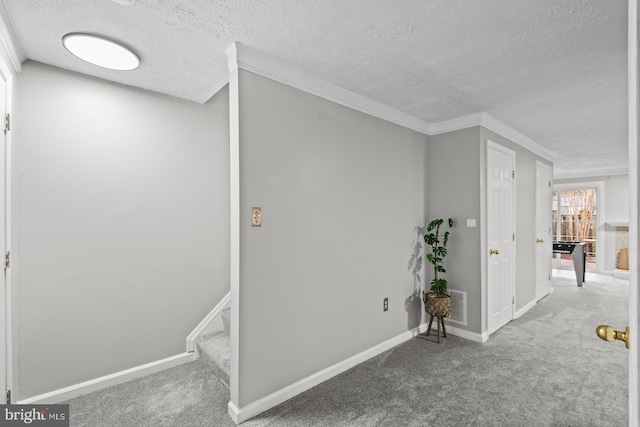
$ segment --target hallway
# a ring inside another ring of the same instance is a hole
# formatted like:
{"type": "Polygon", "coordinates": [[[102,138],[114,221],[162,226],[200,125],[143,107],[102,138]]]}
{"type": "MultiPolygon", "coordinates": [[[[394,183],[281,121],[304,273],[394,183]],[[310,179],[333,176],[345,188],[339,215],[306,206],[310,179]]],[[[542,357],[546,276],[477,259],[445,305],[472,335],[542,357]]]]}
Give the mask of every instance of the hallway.
{"type": "MultiPolygon", "coordinates": [[[[628,283],[603,276],[588,275],[586,284],[579,289],[572,278],[554,278],[554,291],[526,314],[499,330],[483,345],[451,336],[438,346],[433,336],[415,338],[338,376],[243,424],[248,427],[277,426],[467,426],[620,426],[627,425],[627,351],[622,343],[604,343],[594,333],[596,326],[604,322],[621,329],[627,324],[627,301],[628,283]]],[[[203,372],[196,362],[78,398],[70,401],[71,426],[233,426],[227,414],[228,391],[218,383],[202,376],[203,372]]]]}

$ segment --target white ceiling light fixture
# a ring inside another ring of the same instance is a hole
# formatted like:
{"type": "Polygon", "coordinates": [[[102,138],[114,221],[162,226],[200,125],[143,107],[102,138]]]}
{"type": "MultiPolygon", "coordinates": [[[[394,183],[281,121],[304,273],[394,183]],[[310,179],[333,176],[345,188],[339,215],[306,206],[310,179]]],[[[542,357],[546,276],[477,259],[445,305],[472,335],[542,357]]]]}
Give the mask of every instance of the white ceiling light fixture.
{"type": "Polygon", "coordinates": [[[133,70],[139,67],[140,63],[140,58],[134,51],[119,42],[114,41],[102,36],[84,33],[71,33],[64,36],[62,40],[64,47],[73,55],[85,61],[98,66],[114,70],[124,71],[133,70]]]}

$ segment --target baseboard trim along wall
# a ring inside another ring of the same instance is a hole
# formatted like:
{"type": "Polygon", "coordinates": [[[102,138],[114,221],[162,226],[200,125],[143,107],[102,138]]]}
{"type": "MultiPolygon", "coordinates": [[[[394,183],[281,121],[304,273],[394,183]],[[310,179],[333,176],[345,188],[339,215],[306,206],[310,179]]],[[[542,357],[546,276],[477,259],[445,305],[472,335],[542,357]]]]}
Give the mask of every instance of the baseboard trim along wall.
{"type": "MultiPolygon", "coordinates": [[[[452,335],[472,341],[477,342],[483,343],[487,341],[488,337],[483,334],[481,334],[465,330],[451,325],[445,320],[445,326],[447,335],[452,335]]],[[[420,326],[421,333],[426,331],[428,326],[426,323],[420,326]]],[[[433,324],[432,327],[432,333],[437,333],[437,325],[433,324]]]]}
{"type": "MultiPolygon", "coordinates": [[[[239,409],[232,401],[228,405],[228,411],[235,423],[239,424],[252,418],[329,379],[398,345],[411,339],[427,330],[427,323],[422,323],[418,327],[402,333],[369,349],[355,355],[296,382],[239,409]]],[[[478,342],[485,342],[488,337],[446,325],[448,334],[478,342]]]]}
{"type": "Polygon", "coordinates": [[[184,353],[174,356],[101,377],[57,390],[26,399],[16,402],[18,404],[50,404],[65,401],[92,392],[158,372],[195,360],[195,353],[184,353]]]}
{"type": "Polygon", "coordinates": [[[297,395],[325,381],[404,342],[409,340],[417,335],[422,331],[426,331],[426,322],[418,327],[400,334],[369,349],[361,352],[355,355],[296,382],[241,408],[239,408],[230,401],[228,407],[230,417],[238,424],[256,416],[265,411],[276,406],[297,395]]]}
{"type": "Polygon", "coordinates": [[[515,313],[515,319],[519,318],[531,309],[537,304],[537,302],[534,298],[534,300],[530,302],[523,307],[515,313]]]}
{"type": "Polygon", "coordinates": [[[195,352],[195,342],[197,338],[206,328],[220,313],[230,302],[231,296],[230,291],[203,320],[196,327],[189,335],[186,340],[186,352],[195,352]]]}

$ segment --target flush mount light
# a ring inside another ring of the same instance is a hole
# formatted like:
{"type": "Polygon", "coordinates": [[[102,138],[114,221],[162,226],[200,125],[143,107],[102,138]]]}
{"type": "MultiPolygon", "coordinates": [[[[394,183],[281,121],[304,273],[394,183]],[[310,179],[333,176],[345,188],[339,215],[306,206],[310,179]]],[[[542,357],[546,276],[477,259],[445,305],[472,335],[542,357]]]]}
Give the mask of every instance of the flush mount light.
{"type": "Polygon", "coordinates": [[[105,68],[123,71],[136,69],[140,64],[140,59],[137,54],[127,47],[120,43],[101,36],[83,33],[71,33],[64,36],[62,40],[64,47],[73,55],[89,63],[105,68]]]}

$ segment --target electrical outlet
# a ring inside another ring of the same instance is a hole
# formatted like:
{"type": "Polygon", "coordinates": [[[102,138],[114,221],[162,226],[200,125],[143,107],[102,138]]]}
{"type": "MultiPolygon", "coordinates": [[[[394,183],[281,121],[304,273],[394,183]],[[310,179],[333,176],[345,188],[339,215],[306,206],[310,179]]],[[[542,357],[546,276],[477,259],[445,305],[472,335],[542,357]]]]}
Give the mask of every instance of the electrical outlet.
{"type": "Polygon", "coordinates": [[[388,311],[388,298],[384,298],[383,303],[383,311],[388,311]]]}

